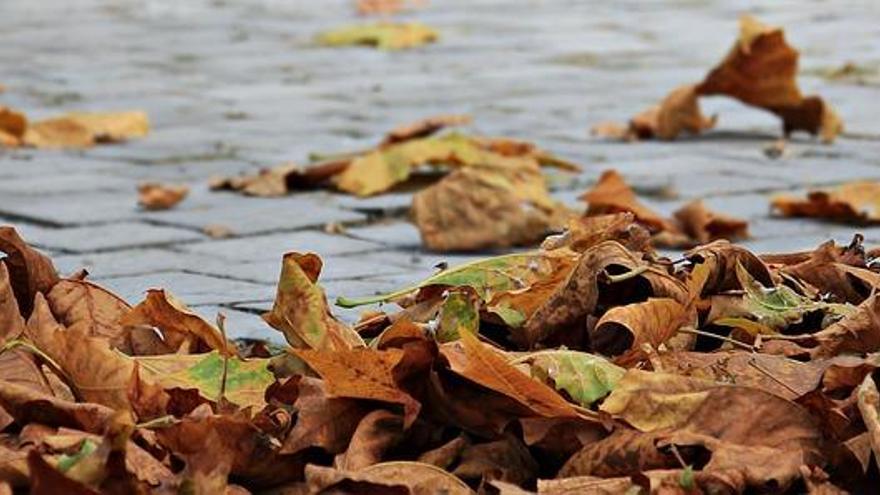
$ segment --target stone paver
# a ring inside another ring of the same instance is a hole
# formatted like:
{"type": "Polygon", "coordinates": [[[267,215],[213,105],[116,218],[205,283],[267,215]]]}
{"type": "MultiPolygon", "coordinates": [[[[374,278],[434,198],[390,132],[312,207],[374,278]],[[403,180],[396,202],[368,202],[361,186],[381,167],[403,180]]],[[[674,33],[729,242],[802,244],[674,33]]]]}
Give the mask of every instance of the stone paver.
{"type": "MultiPolygon", "coordinates": [[[[810,248],[829,238],[847,243],[854,228],[821,222],[774,219],[768,208],[771,195],[860,179],[880,179],[880,120],[876,116],[877,80],[864,86],[821,78],[820,72],[853,61],[871,70],[880,71],[880,3],[863,1],[769,1],[753,12],[766,22],[785,25],[788,38],[802,52],[800,82],[805,93],[825,96],[846,120],[847,132],[832,147],[798,135],[778,160],[766,157],[762,149],[780,135],[776,118],[722,97],[703,102],[706,114],[720,114],[718,129],[704,136],[672,142],[615,143],[588,137],[589,126],[605,120],[623,121],[679,85],[696,81],[725,54],[737,34],[736,17],[751,5],[733,0],[632,2],[439,0],[399,18],[429,23],[443,33],[439,43],[413,51],[388,53],[358,47],[337,49],[314,46],[312,36],[323,29],[360,21],[348,0],[303,1],[129,0],[0,1],[0,64],[1,104],[19,109],[36,119],[71,110],[144,109],[154,125],[147,139],[82,151],[0,150],[0,222],[18,226],[25,237],[50,252],[63,273],[85,266],[95,278],[135,303],[149,286],[166,286],[208,318],[226,311],[231,336],[279,338],[257,315],[271,305],[282,253],[292,250],[321,253],[328,297],[368,295],[405,286],[431,274],[439,261],[454,265],[494,253],[448,255],[424,252],[417,231],[406,222],[412,191],[361,199],[323,191],[262,200],[206,190],[209,177],[247,172],[289,161],[307,163],[309,154],[361,149],[375,144],[389,127],[436,113],[465,112],[475,116],[469,132],[524,138],[583,165],[582,173],[549,179],[554,197],[573,207],[583,207],[576,197],[608,168],[617,168],[635,187],[648,205],[667,215],[693,198],[703,198],[712,209],[750,219],[752,236],[747,246],[768,252],[810,248]],[[189,198],[169,212],[146,212],[136,207],[136,185],[143,180],[181,181],[193,188],[189,198]],[[208,225],[226,225],[237,237],[217,241],[200,233],[208,225]]],[[[880,242],[880,228],[862,229],[870,242],[880,242]]],[[[356,321],[361,309],[339,311],[345,321],[356,321]]]]}

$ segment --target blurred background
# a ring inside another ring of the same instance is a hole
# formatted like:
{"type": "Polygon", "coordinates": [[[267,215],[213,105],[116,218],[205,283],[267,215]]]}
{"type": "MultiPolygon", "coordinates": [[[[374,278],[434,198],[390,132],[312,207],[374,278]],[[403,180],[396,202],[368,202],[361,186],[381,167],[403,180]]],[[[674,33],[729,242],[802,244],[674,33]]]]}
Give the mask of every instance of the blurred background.
{"type": "MultiPolygon", "coordinates": [[[[386,19],[418,21],[440,31],[438,42],[411,50],[389,52],[362,47],[327,48],[314,43],[314,35],[330,28],[384,19],[359,16],[351,0],[257,0],[5,0],[0,3],[0,85],[0,105],[19,109],[36,119],[74,110],[140,109],[148,113],[152,130],[145,139],[80,151],[0,149],[0,223],[13,223],[28,240],[49,252],[64,273],[85,266],[95,278],[134,304],[148,286],[165,286],[205,316],[225,311],[231,337],[277,337],[257,316],[271,306],[283,252],[315,251],[325,259],[322,281],[329,297],[366,295],[406,286],[433,272],[437,262],[456,264],[488,254],[442,255],[424,251],[416,228],[406,221],[412,192],[393,192],[364,200],[326,191],[302,192],[279,198],[253,198],[208,191],[208,178],[250,172],[289,161],[307,164],[309,155],[371,148],[391,127],[438,113],[468,113],[474,118],[469,133],[526,139],[582,166],[580,174],[550,176],[553,197],[582,209],[577,197],[607,169],[616,168],[650,206],[665,215],[698,196],[716,211],[749,219],[752,238],[744,244],[758,251],[806,250],[829,238],[848,242],[854,228],[807,220],[782,220],[769,215],[769,196],[860,179],[880,179],[880,1],[654,1],[646,2],[429,0],[386,19]],[[763,150],[781,136],[778,118],[729,99],[713,98],[702,102],[704,114],[720,114],[718,126],[705,135],[666,142],[619,143],[590,136],[589,128],[603,121],[624,122],[680,85],[697,81],[724,56],[736,38],[742,12],[785,28],[787,40],[801,52],[799,82],[805,94],[817,93],[837,108],[847,130],[832,146],[798,134],[775,159],[763,150]],[[136,204],[135,185],[144,180],[183,182],[192,188],[190,196],[173,210],[144,212],[136,204]],[[234,236],[216,240],[204,233],[205,226],[225,226],[234,236]],[[849,63],[859,70],[840,72],[849,63]]],[[[861,229],[870,245],[880,241],[880,228],[861,229]]],[[[346,321],[357,319],[357,309],[337,313],[346,321]]]]}

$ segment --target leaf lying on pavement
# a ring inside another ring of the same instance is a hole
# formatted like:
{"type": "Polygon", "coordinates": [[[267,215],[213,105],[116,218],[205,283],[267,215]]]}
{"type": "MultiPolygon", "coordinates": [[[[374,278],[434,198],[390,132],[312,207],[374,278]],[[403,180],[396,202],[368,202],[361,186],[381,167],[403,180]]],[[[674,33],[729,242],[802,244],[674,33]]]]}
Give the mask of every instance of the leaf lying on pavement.
{"type": "Polygon", "coordinates": [[[317,37],[317,43],[328,46],[363,45],[373,46],[382,50],[399,50],[413,48],[436,41],[439,37],[437,31],[425,25],[418,23],[397,23],[385,22],[370,25],[350,26],[324,32],[317,37]]]}
{"type": "Polygon", "coordinates": [[[863,181],[848,183],[829,190],[818,190],[810,191],[805,198],[801,198],[789,195],[781,195],[773,198],[771,205],[784,216],[791,217],[808,217],[823,218],[836,221],[863,224],[880,222],[880,183],[863,181]]]}
{"type": "Polygon", "coordinates": [[[74,112],[40,121],[28,122],[22,114],[0,107],[0,145],[13,147],[24,146],[39,148],[87,148],[99,143],[118,142],[145,136],[149,133],[149,123],[147,115],[141,111],[132,111],[111,113],[101,112],[74,112]]]}
{"type": "Polygon", "coordinates": [[[592,217],[615,213],[631,213],[637,222],[645,227],[652,235],[652,241],[655,246],[670,247],[691,247],[698,244],[720,239],[738,240],[748,237],[747,221],[718,214],[707,209],[701,200],[694,200],[676,211],[672,219],[668,219],[650,209],[639,201],[634,191],[616,170],[611,169],[604,172],[595,186],[579,197],[589,205],[585,217],[592,217]]]}
{"type": "Polygon", "coordinates": [[[746,104],[772,112],[782,119],[785,134],[800,130],[819,135],[824,142],[831,142],[842,131],[843,125],[840,118],[827,102],[817,96],[803,96],[795,80],[798,66],[798,52],[787,43],[782,29],[765,25],[749,15],[740,17],[740,35],[726,57],[697,84],[683,86],[674,90],[659,104],[633,117],[627,129],[602,124],[594,129],[596,133],[605,137],[626,139],[647,138],[674,139],[684,133],[698,134],[715,126],[716,117],[707,118],[702,115],[698,103],[698,97],[720,95],[732,97],[746,104]]]}
{"type": "Polygon", "coordinates": [[[551,199],[537,164],[514,168],[472,166],[455,171],[438,182],[414,195],[412,205],[412,217],[421,234],[423,244],[429,249],[440,252],[465,251],[533,244],[542,239],[551,231],[560,229],[572,213],[567,208],[551,199]]]}
{"type": "Polygon", "coordinates": [[[189,192],[189,187],[183,184],[165,184],[154,182],[145,182],[138,185],[138,204],[145,209],[150,210],[161,210],[170,209],[185,199],[189,192]]]}

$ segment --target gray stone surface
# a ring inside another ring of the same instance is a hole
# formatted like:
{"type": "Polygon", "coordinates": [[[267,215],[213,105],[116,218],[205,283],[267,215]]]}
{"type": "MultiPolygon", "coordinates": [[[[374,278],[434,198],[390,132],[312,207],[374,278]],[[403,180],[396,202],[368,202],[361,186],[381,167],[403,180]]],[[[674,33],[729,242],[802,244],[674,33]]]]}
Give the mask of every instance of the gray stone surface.
{"type": "MultiPolygon", "coordinates": [[[[584,167],[574,176],[552,172],[549,183],[557,200],[582,209],[578,196],[608,168],[620,170],[646,204],[667,216],[690,199],[702,198],[713,210],[749,219],[752,237],[745,245],[760,251],[806,250],[829,238],[847,243],[856,228],[815,221],[778,219],[768,211],[771,195],[862,179],[880,180],[880,125],[875,104],[880,83],[880,39],[877,2],[779,1],[758,6],[733,0],[632,2],[497,0],[439,0],[398,17],[424,22],[441,30],[441,42],[412,51],[382,52],[360,47],[333,49],[314,45],[313,34],[343,24],[373,21],[356,16],[351,1],[207,0],[45,0],[0,2],[0,61],[1,105],[22,109],[34,120],[72,110],[144,109],[154,128],[146,139],[81,151],[0,150],[0,222],[16,225],[25,237],[52,253],[61,272],[87,267],[92,276],[135,303],[149,286],[166,286],[211,320],[218,310],[228,311],[230,335],[279,339],[256,315],[271,306],[283,252],[314,251],[325,259],[322,276],[329,298],[368,295],[409,285],[433,273],[436,263],[458,264],[496,253],[440,254],[423,251],[417,231],[405,221],[413,192],[397,192],[365,199],[322,191],[267,199],[207,191],[209,177],[244,173],[290,161],[307,164],[309,154],[362,149],[376,144],[390,127],[436,113],[467,112],[475,117],[468,131],[528,139],[584,167]],[[704,112],[721,116],[716,131],[674,142],[617,143],[589,137],[589,126],[605,120],[623,121],[663,97],[671,88],[696,81],[727,52],[737,33],[736,15],[749,11],[767,22],[785,26],[787,37],[800,52],[801,88],[829,99],[846,121],[847,132],[831,147],[803,135],[794,136],[779,159],[766,158],[763,148],[780,136],[777,118],[722,97],[703,101],[704,112]],[[147,212],[137,208],[136,185],[147,179],[189,184],[192,194],[172,211],[147,212]],[[865,83],[825,79],[820,74],[850,61],[875,72],[865,83]],[[230,228],[235,239],[209,239],[200,231],[211,224],[230,228]]],[[[880,228],[862,228],[869,242],[880,242],[880,228]]],[[[362,309],[339,311],[345,321],[355,321],[362,309]]]]}

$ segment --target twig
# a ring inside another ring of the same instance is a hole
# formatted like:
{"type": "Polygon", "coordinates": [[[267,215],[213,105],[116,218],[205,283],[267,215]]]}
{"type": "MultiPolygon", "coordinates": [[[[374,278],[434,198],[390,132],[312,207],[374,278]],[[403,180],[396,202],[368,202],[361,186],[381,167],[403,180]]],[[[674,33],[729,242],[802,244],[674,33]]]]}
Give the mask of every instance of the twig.
{"type": "Polygon", "coordinates": [[[747,363],[759,371],[767,377],[786,389],[798,397],[802,394],[775,376],[767,370],[762,367],[753,358],[748,359],[747,363]]]}
{"type": "Polygon", "coordinates": [[[754,346],[745,343],[725,336],[715,334],[710,332],[706,332],[694,329],[688,328],[682,328],[677,331],[681,332],[686,333],[718,339],[751,351],[755,350],[754,346]]]}
{"type": "Polygon", "coordinates": [[[684,460],[677,448],[678,447],[674,444],[670,444],[670,447],[673,454],[677,461],[680,463],[681,467],[686,469],[689,465],[684,460]]]}
{"type": "Polygon", "coordinates": [[[222,403],[225,395],[228,370],[228,363],[229,357],[228,346],[228,342],[225,329],[225,323],[226,317],[222,312],[218,312],[216,320],[219,329],[223,338],[223,368],[219,393],[218,398],[218,404],[222,403]]]}
{"type": "Polygon", "coordinates": [[[168,427],[178,422],[178,419],[171,415],[166,415],[141,423],[135,425],[136,428],[151,429],[168,427]]]}

